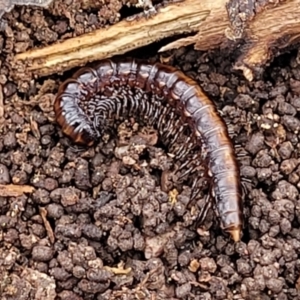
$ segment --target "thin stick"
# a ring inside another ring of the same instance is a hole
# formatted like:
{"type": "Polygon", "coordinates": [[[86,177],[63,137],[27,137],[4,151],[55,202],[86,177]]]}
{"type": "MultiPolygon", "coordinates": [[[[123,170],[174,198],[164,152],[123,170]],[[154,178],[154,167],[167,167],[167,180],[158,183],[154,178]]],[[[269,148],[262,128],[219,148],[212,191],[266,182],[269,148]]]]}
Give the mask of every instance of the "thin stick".
{"type": "Polygon", "coordinates": [[[157,15],[148,19],[142,18],[132,21],[122,21],[108,28],[96,30],[90,33],[74,38],[40,49],[34,49],[30,51],[16,55],[15,60],[27,62],[28,69],[38,76],[42,76],[64,71],[76,67],[85,65],[89,62],[122,54],[129,51],[169,36],[173,35],[198,31],[201,23],[209,15],[209,10],[203,10],[203,6],[199,0],[187,0],[180,3],[174,3],[160,9],[157,15]]]}

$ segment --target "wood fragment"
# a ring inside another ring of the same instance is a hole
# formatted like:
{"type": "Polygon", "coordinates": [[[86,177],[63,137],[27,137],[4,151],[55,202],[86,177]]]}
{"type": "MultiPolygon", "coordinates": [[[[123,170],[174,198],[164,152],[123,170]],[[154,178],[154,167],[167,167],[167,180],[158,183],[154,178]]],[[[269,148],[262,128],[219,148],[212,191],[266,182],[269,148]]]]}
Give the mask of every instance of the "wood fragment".
{"type": "Polygon", "coordinates": [[[33,193],[35,189],[33,186],[25,185],[13,185],[15,184],[2,185],[1,183],[0,188],[0,195],[3,197],[14,197],[21,196],[25,193],[29,193],[29,194],[33,193]]]}
{"type": "Polygon", "coordinates": [[[287,48],[300,42],[300,0],[290,0],[284,2],[281,4],[265,10],[258,14],[254,21],[249,23],[249,25],[245,31],[248,38],[246,45],[244,46],[245,50],[238,59],[234,67],[243,71],[244,75],[249,81],[253,80],[255,74],[262,73],[263,69],[262,67],[275,56],[283,52],[287,48]]]}
{"type": "Polygon", "coordinates": [[[116,275],[128,275],[132,270],[132,268],[131,267],[125,268],[123,267],[125,266],[124,262],[121,261],[118,265],[117,267],[113,267],[105,266],[103,268],[114,273],[116,275]]]}
{"type": "Polygon", "coordinates": [[[25,63],[27,69],[37,76],[43,76],[65,71],[75,67],[83,66],[90,62],[122,54],[165,38],[184,33],[188,33],[190,35],[170,43],[161,48],[160,52],[184,46],[193,45],[196,50],[207,51],[218,47],[230,49],[239,53],[234,68],[238,70],[242,70],[245,77],[250,80],[263,71],[263,67],[275,56],[281,53],[286,49],[300,42],[300,0],[268,1],[266,6],[258,7],[250,7],[243,23],[237,26],[239,19],[243,15],[242,8],[237,5],[237,1],[218,0],[214,1],[206,0],[186,0],[181,3],[174,3],[160,9],[157,15],[148,19],[142,18],[130,22],[124,20],[108,28],[102,29],[46,47],[38,49],[33,49],[15,56],[15,67],[25,63]],[[236,14],[229,10],[230,4],[235,5],[236,14]]]}
{"type": "Polygon", "coordinates": [[[187,0],[180,3],[174,3],[160,9],[159,13],[151,18],[141,18],[137,20],[129,21],[124,20],[108,28],[96,30],[90,33],[74,38],[46,47],[38,49],[33,49],[23,53],[17,54],[15,58],[16,63],[23,61],[27,62],[28,70],[32,71],[34,75],[43,76],[65,71],[72,68],[85,65],[90,62],[126,53],[126,52],[176,34],[189,33],[198,31],[202,21],[209,15],[209,9],[203,10],[201,1],[195,0],[187,0]]]}
{"type": "Polygon", "coordinates": [[[47,232],[47,234],[52,245],[53,243],[54,245],[55,239],[54,233],[50,224],[46,217],[47,217],[47,210],[45,208],[41,207],[40,206],[39,211],[41,216],[47,232]]]}
{"type": "Polygon", "coordinates": [[[300,0],[287,0],[285,1],[275,1],[272,6],[268,5],[256,14],[254,18],[250,18],[246,25],[243,25],[243,38],[239,40],[234,40],[234,36],[227,33],[232,30],[231,25],[222,8],[223,4],[217,1],[220,6],[218,11],[216,10],[207,17],[203,22],[199,33],[191,37],[180,39],[163,47],[160,51],[164,51],[193,44],[195,49],[205,51],[219,47],[225,47],[229,45],[232,38],[232,45],[237,45],[239,42],[239,55],[234,66],[235,70],[242,70],[245,77],[251,82],[255,75],[260,75],[263,71],[266,64],[276,56],[293,45],[297,45],[300,41],[300,0]]]}

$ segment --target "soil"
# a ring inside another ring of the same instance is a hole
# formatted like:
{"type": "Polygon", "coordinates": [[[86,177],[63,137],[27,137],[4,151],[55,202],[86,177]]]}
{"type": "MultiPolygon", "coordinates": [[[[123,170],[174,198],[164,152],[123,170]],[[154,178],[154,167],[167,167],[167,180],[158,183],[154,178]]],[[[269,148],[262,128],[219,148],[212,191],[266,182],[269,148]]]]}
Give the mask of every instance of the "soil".
{"type": "Polygon", "coordinates": [[[164,60],[195,79],[216,104],[228,124],[232,139],[236,147],[245,188],[244,211],[246,222],[242,241],[235,244],[221,229],[214,209],[210,210],[203,224],[196,229],[196,217],[203,203],[202,198],[190,206],[191,185],[179,184],[169,192],[164,186],[163,172],[176,164],[166,149],[160,146],[155,131],[151,131],[132,120],[125,120],[117,125],[115,133],[88,149],[80,149],[64,136],[54,120],[53,104],[59,84],[74,71],[37,79],[31,78],[13,68],[12,57],[33,47],[40,47],[118,22],[124,12],[123,3],[116,0],[107,1],[100,9],[78,9],[78,1],[55,1],[49,9],[18,6],[2,16],[5,22],[0,33],[0,120],[1,124],[0,147],[0,183],[4,192],[0,197],[0,295],[3,300],[24,299],[102,299],[281,299],[300,299],[300,228],[299,190],[300,184],[299,144],[300,76],[300,56],[294,51],[278,57],[265,71],[261,79],[248,83],[239,72],[233,72],[232,67],[235,57],[224,50],[202,53],[188,47],[166,53],[163,58],[157,55],[155,45],[130,54],[154,61],[164,60]],[[18,187],[8,191],[10,183],[18,187]]]}

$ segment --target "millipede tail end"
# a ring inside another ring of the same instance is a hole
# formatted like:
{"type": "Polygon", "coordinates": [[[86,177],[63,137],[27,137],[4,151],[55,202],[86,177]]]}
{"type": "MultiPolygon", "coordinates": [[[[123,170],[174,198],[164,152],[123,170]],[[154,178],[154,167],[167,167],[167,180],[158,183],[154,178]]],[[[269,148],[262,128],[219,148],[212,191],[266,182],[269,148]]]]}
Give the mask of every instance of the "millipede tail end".
{"type": "Polygon", "coordinates": [[[231,228],[226,230],[230,235],[234,242],[238,242],[242,239],[241,238],[242,233],[241,226],[235,226],[231,228]]]}

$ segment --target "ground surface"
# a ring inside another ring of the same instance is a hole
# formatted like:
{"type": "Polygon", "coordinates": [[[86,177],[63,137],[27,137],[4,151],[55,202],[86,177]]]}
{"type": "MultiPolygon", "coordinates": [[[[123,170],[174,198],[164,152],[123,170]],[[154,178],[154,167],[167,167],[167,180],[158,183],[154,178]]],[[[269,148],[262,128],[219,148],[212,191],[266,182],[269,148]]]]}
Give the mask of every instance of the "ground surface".
{"type": "MultiPolygon", "coordinates": [[[[175,197],[161,190],[161,171],[175,163],[163,149],[152,145],[153,133],[139,137],[144,129],[129,121],[122,123],[117,130],[118,137],[113,138],[107,143],[102,142],[86,151],[76,152],[71,142],[61,134],[60,128],[54,122],[52,106],[58,86],[70,73],[30,81],[25,75],[22,81],[13,81],[11,62],[13,55],[35,46],[41,46],[119,21],[121,4],[112,0],[99,11],[78,11],[76,3],[56,1],[50,11],[18,7],[3,16],[8,23],[0,34],[0,85],[4,100],[1,105],[0,166],[0,184],[30,185],[36,189],[33,193],[17,197],[0,197],[0,299],[248,299],[300,299],[300,261],[298,257],[300,246],[300,215],[299,204],[300,168],[299,162],[300,58],[295,51],[280,57],[266,70],[262,80],[247,83],[240,74],[231,72],[234,59],[225,52],[200,53],[188,48],[168,53],[168,63],[177,67],[197,80],[223,113],[233,134],[234,143],[241,146],[237,152],[246,153],[240,160],[242,173],[247,187],[245,205],[246,226],[242,242],[235,244],[223,234],[212,211],[201,228],[195,229],[194,213],[198,211],[201,200],[193,206],[188,205],[190,186],[178,186],[179,196],[175,197]],[[66,8],[71,12],[66,17],[61,16],[66,8]]],[[[158,61],[154,48],[146,48],[149,60],[158,61]]]]}

